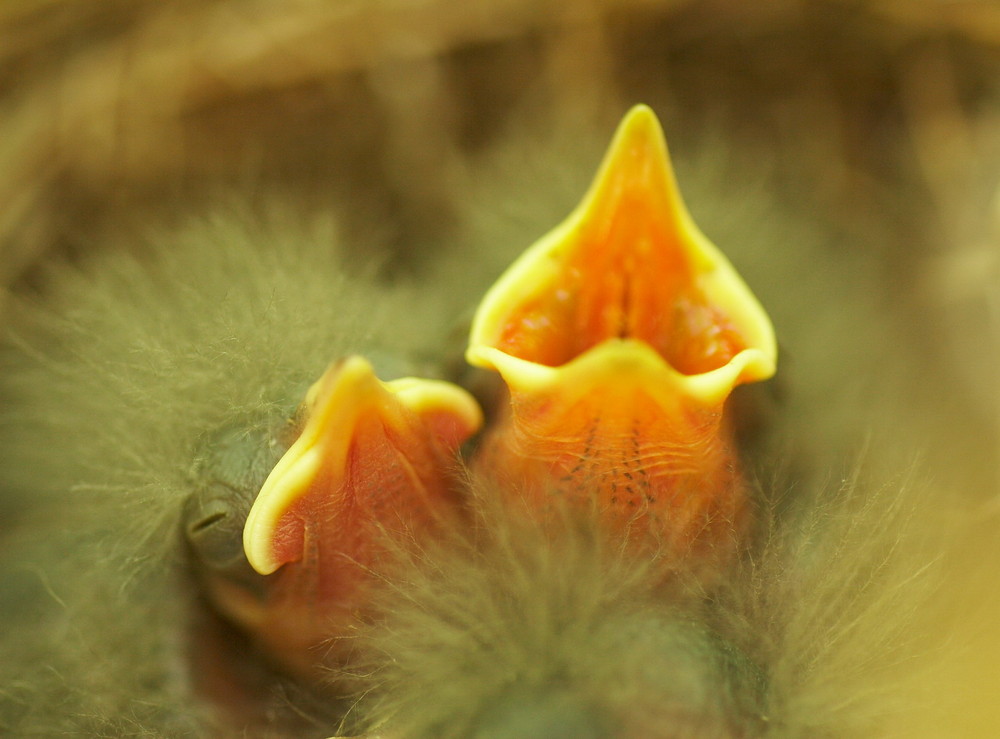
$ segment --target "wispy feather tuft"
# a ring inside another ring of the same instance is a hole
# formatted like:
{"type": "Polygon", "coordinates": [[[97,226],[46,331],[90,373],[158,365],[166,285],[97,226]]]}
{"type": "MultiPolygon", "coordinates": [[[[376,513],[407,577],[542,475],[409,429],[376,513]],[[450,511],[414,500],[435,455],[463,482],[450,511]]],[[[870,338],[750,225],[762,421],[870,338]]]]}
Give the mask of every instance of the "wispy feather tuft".
{"type": "Polygon", "coordinates": [[[8,339],[0,355],[0,485],[8,491],[13,520],[25,519],[6,533],[3,581],[5,612],[33,614],[24,629],[7,629],[0,669],[5,692],[0,727],[14,733],[27,726],[43,733],[74,729],[89,734],[130,732],[116,724],[130,719],[174,736],[199,723],[183,697],[191,692],[191,603],[197,595],[185,572],[180,523],[183,504],[198,483],[198,466],[220,435],[229,432],[279,437],[311,383],[335,360],[353,352],[364,352],[386,376],[411,374],[421,362],[416,348],[432,345],[441,321],[429,299],[414,300],[410,287],[380,283],[375,269],[344,253],[330,225],[296,226],[288,213],[271,222],[214,215],[152,238],[153,247],[143,258],[112,248],[77,265],[56,266],[45,273],[40,298],[30,294],[17,304],[8,339]]]}
{"type": "Polygon", "coordinates": [[[922,698],[943,643],[928,636],[927,610],[941,574],[924,530],[924,496],[905,484],[874,485],[859,475],[831,489],[797,490],[792,505],[764,504],[761,531],[734,569],[720,580],[707,583],[694,572],[675,571],[665,580],[653,559],[637,560],[593,524],[569,513],[543,524],[500,506],[488,485],[476,488],[475,503],[478,525],[466,535],[422,550],[386,587],[385,617],[366,638],[374,656],[357,710],[366,723],[403,737],[600,737],[887,736],[895,720],[922,698]]]}

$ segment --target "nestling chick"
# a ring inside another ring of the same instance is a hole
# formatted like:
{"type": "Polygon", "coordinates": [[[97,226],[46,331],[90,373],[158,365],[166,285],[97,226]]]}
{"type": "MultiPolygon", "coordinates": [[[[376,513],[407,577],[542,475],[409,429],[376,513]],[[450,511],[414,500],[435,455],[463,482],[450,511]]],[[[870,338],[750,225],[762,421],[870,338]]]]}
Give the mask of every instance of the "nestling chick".
{"type": "Polygon", "coordinates": [[[629,113],[584,207],[524,255],[484,298],[472,327],[468,360],[500,373],[505,389],[485,407],[488,428],[458,456],[483,419],[469,393],[441,377],[458,280],[427,286],[391,284],[346,258],[331,236],[216,219],[162,239],[146,261],[114,251],[49,273],[45,301],[25,301],[3,354],[3,482],[19,520],[5,538],[4,589],[21,621],[3,642],[1,726],[10,733],[435,737],[742,737],[873,736],[916,699],[924,662],[915,624],[935,585],[922,537],[921,497],[905,484],[869,484],[861,474],[825,485],[773,454],[791,435],[746,444],[737,432],[742,409],[728,399],[737,384],[767,379],[775,370],[776,346],[769,319],[734,269],[693,224],[676,191],[659,126],[649,108],[629,113]]]}
{"type": "MultiPolygon", "coordinates": [[[[116,734],[140,730],[170,736],[277,726],[307,736],[301,716],[314,713],[311,702],[286,707],[291,683],[271,670],[271,663],[300,665],[303,651],[334,637],[321,612],[311,638],[291,617],[263,628],[290,581],[254,573],[243,552],[242,529],[260,488],[313,415],[303,404],[308,390],[331,364],[356,354],[353,384],[368,382],[379,393],[380,381],[433,371],[423,351],[440,345],[448,323],[428,295],[381,281],[372,267],[352,263],[330,227],[300,228],[287,216],[262,225],[253,219],[215,216],[158,237],[145,259],[109,249],[78,266],[58,265],[45,274],[45,301],[30,295],[22,300],[2,357],[3,488],[18,514],[4,532],[4,613],[17,624],[4,634],[2,667],[4,692],[0,723],[5,732],[116,734]],[[240,635],[206,607],[203,583],[212,602],[249,631],[240,635]],[[255,649],[266,643],[280,644],[263,657],[255,649]],[[299,647],[281,641],[294,632],[299,647]]],[[[478,409],[462,391],[442,383],[397,380],[390,397],[399,398],[397,433],[406,434],[412,403],[437,406],[421,411],[441,434],[416,440],[433,455],[425,464],[423,495],[451,495],[444,486],[455,446],[478,424],[478,409]],[[448,424],[446,405],[454,403],[463,415],[457,424],[448,424]]],[[[337,545],[342,569],[367,556],[364,541],[337,545]]],[[[386,462],[379,483],[392,496],[391,463],[386,462]]],[[[318,702],[316,712],[337,715],[337,709],[318,702]]],[[[363,408],[346,425],[370,416],[363,408]]],[[[381,527],[393,523],[379,512],[381,527]]],[[[306,597],[318,598],[313,582],[306,597]]]]}
{"type": "Polygon", "coordinates": [[[724,403],[735,384],[770,376],[776,358],[770,324],[742,281],[690,221],[674,189],[658,125],[649,109],[637,108],[628,115],[583,206],[526,252],[486,295],[473,322],[468,361],[498,370],[507,387],[471,460],[473,525],[407,557],[382,594],[384,618],[365,634],[372,682],[356,711],[390,737],[742,737],[873,736],[917,699],[932,647],[919,644],[919,611],[929,603],[935,580],[923,536],[923,493],[898,478],[884,484],[859,473],[836,483],[786,477],[784,459],[762,456],[776,445],[760,441],[753,456],[740,449],[732,432],[740,407],[724,403]]]}

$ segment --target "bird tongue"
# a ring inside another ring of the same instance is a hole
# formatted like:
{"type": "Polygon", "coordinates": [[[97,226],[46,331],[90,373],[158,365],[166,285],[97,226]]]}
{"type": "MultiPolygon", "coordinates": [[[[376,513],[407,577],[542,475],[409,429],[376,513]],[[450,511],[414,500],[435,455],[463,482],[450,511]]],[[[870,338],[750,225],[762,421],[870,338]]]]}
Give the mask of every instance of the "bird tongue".
{"type": "Polygon", "coordinates": [[[729,526],[742,507],[743,496],[723,406],[736,384],[765,379],[774,373],[776,352],[773,331],[765,313],[731,266],[693,223],[677,191],[662,132],[652,111],[639,105],[626,116],[586,197],[568,219],[522,254],[486,295],[473,321],[467,359],[472,364],[497,370],[507,385],[510,401],[480,446],[477,468],[517,484],[517,489],[543,507],[567,496],[596,504],[603,515],[633,528],[637,517],[645,517],[657,537],[688,546],[714,518],[729,526]]]}
{"type": "Polygon", "coordinates": [[[455,509],[455,484],[451,478],[458,446],[481,426],[481,412],[472,397],[457,387],[443,382],[406,378],[385,383],[378,380],[367,360],[355,355],[332,366],[310,390],[305,401],[306,418],[301,433],[267,478],[250,511],[243,533],[244,551],[252,567],[266,579],[262,597],[230,601],[222,606],[284,663],[307,669],[319,660],[314,650],[321,642],[337,635],[339,627],[364,610],[366,591],[388,546],[404,546],[455,509]]]}

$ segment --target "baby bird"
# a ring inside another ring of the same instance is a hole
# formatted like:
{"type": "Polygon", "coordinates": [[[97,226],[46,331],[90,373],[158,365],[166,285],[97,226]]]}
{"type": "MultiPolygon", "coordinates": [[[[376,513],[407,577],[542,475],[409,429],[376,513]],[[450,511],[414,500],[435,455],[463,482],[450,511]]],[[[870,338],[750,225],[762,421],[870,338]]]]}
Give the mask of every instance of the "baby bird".
{"type": "Polygon", "coordinates": [[[445,371],[457,284],[415,285],[359,265],[330,232],[213,217],[159,240],[144,258],[115,250],[47,271],[41,296],[20,299],[2,355],[2,486],[11,523],[3,532],[3,614],[10,626],[0,645],[0,728],[11,735],[486,737],[741,737],[872,736],[919,698],[918,616],[935,584],[921,537],[919,492],[904,484],[870,484],[861,472],[825,486],[768,455],[781,444],[746,437],[753,424],[735,386],[768,379],[776,370],[777,348],[771,322],[746,283],[694,224],[678,194],[659,122],[641,105],[627,114],[587,196],[563,224],[536,243],[486,292],[472,321],[467,362],[499,375],[500,390],[477,401],[445,371]]]}
{"type": "Polygon", "coordinates": [[[4,733],[115,735],[146,731],[171,736],[280,727],[293,735],[327,735],[332,698],[315,703],[327,723],[314,719],[312,705],[285,675],[308,673],[325,658],[315,652],[339,635],[336,624],[363,608],[362,587],[378,554],[373,532],[396,528],[410,536],[433,523],[436,504],[451,499],[456,447],[481,423],[479,408],[466,392],[443,381],[416,377],[436,371],[425,350],[444,345],[448,322],[432,298],[402,284],[388,284],[341,249],[331,228],[296,229],[289,220],[264,225],[212,216],[160,240],[142,257],[111,251],[45,273],[44,299],[29,296],[20,301],[3,355],[3,489],[12,512],[3,530],[3,611],[9,627],[3,639],[3,701],[0,720],[4,733]],[[345,529],[326,530],[335,513],[345,529]]]}
{"type": "Polygon", "coordinates": [[[505,388],[487,408],[487,427],[469,456],[471,524],[405,558],[381,595],[383,617],[363,633],[372,685],[356,705],[363,722],[390,737],[790,737],[883,735],[894,717],[917,702],[930,643],[919,645],[919,611],[930,601],[934,580],[921,520],[922,491],[896,480],[882,485],[859,471],[834,484],[784,473],[785,458],[767,458],[776,443],[746,438],[746,428],[766,434],[747,417],[752,406],[729,401],[737,385],[770,378],[776,367],[776,343],[769,318],[735,270],[694,224],[677,192],[661,129],[651,110],[639,105],[626,115],[589,191],[565,221],[535,243],[487,291],[472,322],[467,360],[499,374],[505,388]]]}

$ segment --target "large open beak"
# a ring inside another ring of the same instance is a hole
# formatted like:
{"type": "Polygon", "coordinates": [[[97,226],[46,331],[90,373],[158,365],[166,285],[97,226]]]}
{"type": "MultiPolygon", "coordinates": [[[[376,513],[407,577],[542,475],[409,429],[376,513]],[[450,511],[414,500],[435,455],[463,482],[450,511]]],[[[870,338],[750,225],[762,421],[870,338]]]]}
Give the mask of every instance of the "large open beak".
{"type": "Polygon", "coordinates": [[[324,639],[337,635],[337,625],[364,610],[364,591],[377,572],[390,538],[399,546],[416,539],[457,510],[455,475],[458,446],[482,425],[480,408],[468,393],[449,383],[411,378],[380,382],[366,360],[354,355],[333,365],[310,390],[303,406],[304,424],[299,436],[268,476],[250,511],[243,533],[245,555],[253,568],[266,577],[262,595],[244,598],[242,605],[228,602],[229,611],[282,661],[305,668],[319,660],[313,651],[324,639]]]}
{"type": "Polygon", "coordinates": [[[597,505],[603,515],[633,523],[642,515],[655,522],[656,534],[687,544],[716,519],[731,525],[743,504],[735,457],[723,414],[723,404],[736,384],[769,378],[775,372],[776,346],[770,320],[734,269],[693,223],[678,192],[660,125],[650,108],[638,105],[627,114],[586,197],[565,221],[527,250],[486,294],[474,319],[466,358],[471,364],[498,370],[509,389],[510,405],[481,445],[479,467],[511,479],[543,505],[559,497],[578,497],[597,505]]]}

